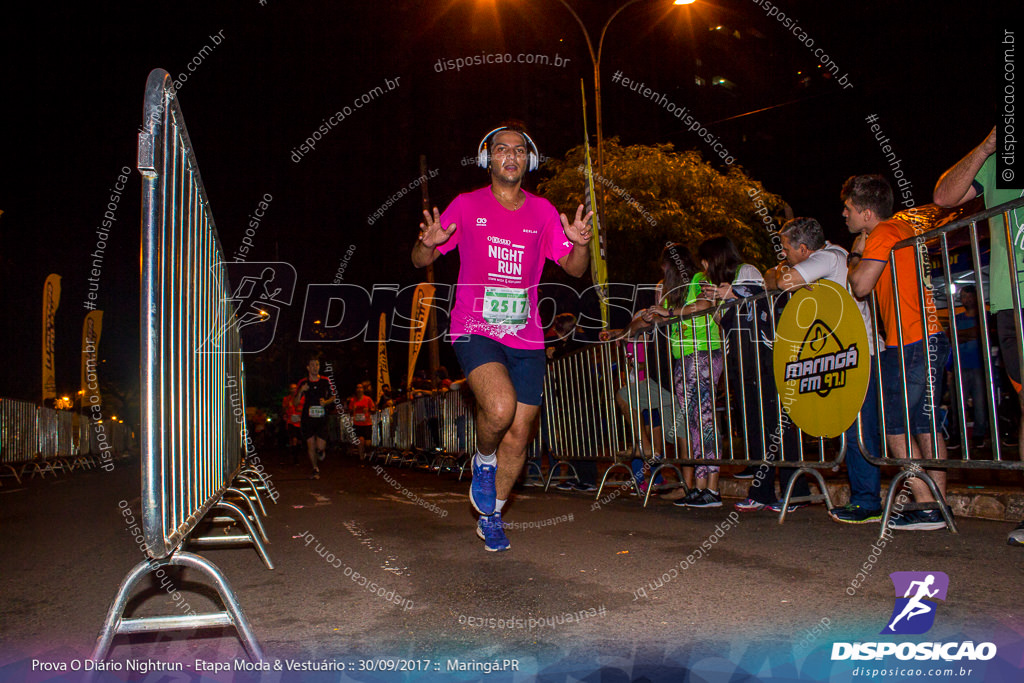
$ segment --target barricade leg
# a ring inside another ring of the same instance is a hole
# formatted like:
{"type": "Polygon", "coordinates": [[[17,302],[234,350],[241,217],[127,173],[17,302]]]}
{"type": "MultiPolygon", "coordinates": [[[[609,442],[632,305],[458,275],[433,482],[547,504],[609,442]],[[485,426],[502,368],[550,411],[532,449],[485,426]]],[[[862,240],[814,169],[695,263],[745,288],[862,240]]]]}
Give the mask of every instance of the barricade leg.
{"type": "Polygon", "coordinates": [[[106,619],[90,659],[97,662],[106,658],[114,637],[119,634],[182,630],[201,628],[234,626],[250,658],[255,661],[262,661],[264,656],[228,582],[221,572],[212,562],[195,554],[179,551],[164,560],[152,561],[144,560],[134,567],[124,579],[108,611],[106,619]],[[210,577],[225,608],[224,611],[202,614],[124,619],[123,612],[132,589],[148,574],[166,566],[182,566],[197,570],[200,574],[210,577]]]}
{"type": "Polygon", "coordinates": [[[457,481],[461,481],[465,473],[469,467],[472,460],[472,456],[468,456],[459,466],[459,475],[457,481]]]}
{"type": "MultiPolygon", "coordinates": [[[[443,471],[459,469],[459,457],[456,455],[448,453],[441,453],[435,461],[436,470],[439,477],[443,471]]],[[[460,471],[460,479],[461,477],[461,469],[460,471]]]]}
{"type": "Polygon", "coordinates": [[[247,499],[256,503],[263,517],[268,517],[267,513],[256,485],[252,480],[243,474],[239,474],[236,478],[241,483],[234,488],[246,495],[247,499]],[[244,493],[251,490],[251,495],[244,493]]]}
{"type": "Polygon", "coordinates": [[[440,467],[440,462],[448,456],[444,451],[440,451],[435,453],[434,457],[428,466],[429,470],[439,471],[440,467]]]}
{"type": "Polygon", "coordinates": [[[834,507],[823,476],[817,468],[800,467],[791,476],[783,496],[781,510],[778,521],[781,525],[785,520],[788,506],[791,502],[796,503],[813,503],[825,501],[826,507],[826,512],[834,507]],[[821,493],[792,498],[790,497],[799,477],[806,474],[815,479],[821,493]]]}
{"type": "MultiPolygon", "coordinates": [[[[936,502],[909,504],[905,509],[913,510],[920,509],[938,509],[951,533],[958,533],[958,529],[936,485],[926,471],[919,469],[909,469],[905,468],[895,477],[890,484],[885,503],[881,523],[881,529],[879,537],[883,537],[891,516],[893,506],[902,482],[914,477],[920,478],[925,482],[936,502]]],[[[908,489],[906,495],[912,495],[908,489]]]]}
{"type": "Polygon", "coordinates": [[[552,481],[555,479],[555,475],[559,472],[561,465],[566,467],[571,471],[571,476],[564,476],[560,475],[556,478],[560,482],[580,478],[574,466],[571,461],[559,459],[555,461],[550,470],[544,488],[546,492],[551,485],[552,481]]]}
{"type": "Polygon", "coordinates": [[[24,476],[25,470],[31,468],[31,474],[30,478],[34,478],[38,473],[44,480],[47,472],[53,473],[56,478],[56,475],[48,463],[44,462],[45,468],[42,468],[38,462],[32,461],[24,464],[21,470],[21,475],[24,476]]]}
{"type": "MultiPolygon", "coordinates": [[[[643,507],[646,508],[652,495],[656,489],[660,489],[666,485],[662,484],[655,485],[656,477],[661,476],[662,470],[666,469],[675,473],[676,476],[681,485],[685,487],[681,470],[677,465],[669,463],[662,463],[651,469],[649,476],[649,482],[643,497],[643,507]]],[[[678,488],[673,485],[668,488],[678,488]]]]}
{"type": "Polygon", "coordinates": [[[4,468],[5,467],[11,471],[11,476],[15,478],[19,486],[22,484],[21,478],[17,469],[15,469],[12,465],[5,463],[1,464],[4,468]]]}
{"type": "Polygon", "coordinates": [[[270,497],[275,504],[277,503],[277,497],[271,495],[269,484],[263,474],[258,470],[250,466],[242,469],[239,473],[239,478],[244,475],[256,482],[255,487],[261,490],[270,497]]]}
{"type": "Polygon", "coordinates": [[[544,481],[543,473],[539,463],[535,460],[529,459],[526,464],[526,471],[524,481],[524,485],[530,486],[533,485],[542,485],[544,481]]]}
{"type": "Polygon", "coordinates": [[[628,465],[623,463],[616,462],[607,468],[598,487],[597,497],[600,498],[606,484],[613,483],[619,484],[622,487],[632,487],[639,495],[639,490],[635,481],[632,471],[628,465]],[[615,480],[609,482],[609,476],[619,468],[622,468],[626,473],[628,478],[624,480],[615,480]]]}
{"type": "MultiPolygon", "coordinates": [[[[274,566],[261,539],[261,535],[254,527],[247,514],[231,501],[222,500],[211,508],[210,512],[220,509],[228,512],[232,521],[240,522],[246,529],[246,535],[190,537],[186,543],[204,547],[253,545],[268,569],[273,570],[274,566]]],[[[216,521],[222,518],[215,518],[210,521],[216,521]]],[[[262,525],[259,529],[262,533],[262,525]]]]}
{"type": "MultiPolygon", "coordinates": [[[[259,515],[250,497],[237,488],[229,487],[224,494],[223,499],[227,499],[228,495],[232,496],[232,500],[236,499],[244,503],[248,509],[247,517],[255,526],[260,536],[265,542],[270,543],[269,538],[264,529],[259,515]]],[[[225,521],[225,518],[216,518],[220,521],[225,521]]]]}

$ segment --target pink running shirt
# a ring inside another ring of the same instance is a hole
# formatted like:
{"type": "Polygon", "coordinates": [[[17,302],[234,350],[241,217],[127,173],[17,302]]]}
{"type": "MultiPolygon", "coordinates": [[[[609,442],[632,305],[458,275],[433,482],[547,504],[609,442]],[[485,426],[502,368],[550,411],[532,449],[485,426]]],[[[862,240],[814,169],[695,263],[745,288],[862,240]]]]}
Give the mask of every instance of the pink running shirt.
{"type": "Polygon", "coordinates": [[[573,246],[564,233],[558,212],[549,201],[524,191],[525,199],[517,211],[511,211],[501,205],[488,186],[475,191],[458,195],[441,215],[441,226],[457,225],[451,239],[437,248],[443,255],[459,247],[460,269],[454,306],[451,313],[450,336],[453,340],[468,334],[486,336],[514,349],[543,349],[543,331],[538,320],[537,293],[545,258],[556,261],[570,252],[573,246]]]}

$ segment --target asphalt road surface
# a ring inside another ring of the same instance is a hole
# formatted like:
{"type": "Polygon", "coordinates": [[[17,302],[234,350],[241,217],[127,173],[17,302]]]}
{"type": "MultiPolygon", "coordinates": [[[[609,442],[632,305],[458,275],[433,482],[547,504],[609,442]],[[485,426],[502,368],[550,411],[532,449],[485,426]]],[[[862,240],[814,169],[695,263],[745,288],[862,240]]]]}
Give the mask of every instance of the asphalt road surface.
{"type": "MultiPolygon", "coordinates": [[[[264,651],[268,673],[237,671],[249,661],[233,628],[118,636],[99,680],[626,681],[798,681],[919,680],[1024,681],[1024,549],[1006,546],[1007,524],[961,518],[957,536],[944,531],[895,533],[884,545],[877,544],[878,525],[848,526],[831,522],[820,505],[798,510],[781,525],[768,513],[733,514],[730,500],[720,509],[691,510],[654,500],[647,510],[627,494],[600,503],[591,495],[519,489],[504,514],[512,547],[508,552],[485,553],[467,497],[468,482],[422,470],[374,467],[332,452],[323,466],[323,479],[310,481],[308,466],[279,466],[276,452],[262,457],[279,497],[265,521],[274,570],[265,569],[254,548],[194,549],[223,570],[264,651]],[[899,571],[942,572],[949,576],[949,592],[936,608],[934,624],[924,635],[879,636],[893,614],[895,591],[888,574],[899,571]],[[998,654],[986,661],[831,660],[837,642],[993,642],[998,654]],[[858,675],[862,666],[892,669],[879,675],[858,675]]],[[[120,581],[143,558],[124,511],[140,516],[138,457],[120,461],[112,473],[95,470],[26,481],[20,489],[8,478],[0,490],[0,681],[78,680],[120,581]]],[[[128,603],[129,616],[174,615],[220,609],[212,584],[193,570],[169,570],[174,585],[148,579],[128,603]]]]}

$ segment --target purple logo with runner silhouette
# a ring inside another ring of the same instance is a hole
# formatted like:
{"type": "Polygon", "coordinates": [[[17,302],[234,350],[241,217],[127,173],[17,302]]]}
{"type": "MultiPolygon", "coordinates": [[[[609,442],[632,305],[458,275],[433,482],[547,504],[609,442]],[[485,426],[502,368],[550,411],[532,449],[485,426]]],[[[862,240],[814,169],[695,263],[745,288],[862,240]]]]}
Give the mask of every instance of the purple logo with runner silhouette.
{"type": "Polygon", "coordinates": [[[926,633],[933,626],[937,607],[937,600],[945,601],[949,583],[949,576],[942,572],[933,571],[929,572],[894,572],[889,575],[894,585],[895,593],[895,605],[887,626],[880,634],[897,634],[910,635],[926,633]]]}

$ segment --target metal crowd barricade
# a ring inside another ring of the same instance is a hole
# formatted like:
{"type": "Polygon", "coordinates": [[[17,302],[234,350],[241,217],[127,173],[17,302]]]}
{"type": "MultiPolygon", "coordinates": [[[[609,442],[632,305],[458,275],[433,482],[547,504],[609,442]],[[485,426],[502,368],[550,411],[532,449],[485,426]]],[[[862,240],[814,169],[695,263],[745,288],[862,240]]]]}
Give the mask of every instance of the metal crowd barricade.
{"type": "Polygon", "coordinates": [[[554,459],[545,482],[545,489],[556,479],[561,480],[578,478],[572,460],[612,460],[625,448],[621,417],[617,418],[615,412],[613,377],[616,369],[615,354],[610,344],[594,344],[570,353],[549,364],[545,378],[544,411],[541,439],[541,448],[547,447],[554,459]],[[555,476],[564,467],[573,474],[555,476]]]}
{"type": "Polygon", "coordinates": [[[95,466],[95,461],[89,450],[88,432],[82,428],[83,423],[88,422],[86,418],[76,413],[72,413],[71,428],[72,450],[73,457],[72,466],[72,470],[76,467],[87,468],[91,468],[95,466]]]}
{"type": "MultiPolygon", "coordinates": [[[[708,312],[692,313],[663,322],[634,339],[592,345],[550,364],[545,387],[546,419],[551,426],[549,439],[559,460],[549,473],[548,486],[556,467],[587,459],[614,461],[604,472],[596,497],[601,498],[606,485],[631,486],[647,505],[654,491],[684,486],[682,467],[746,465],[797,469],[782,493],[784,503],[779,521],[784,520],[788,503],[822,501],[833,507],[821,470],[839,466],[845,454],[845,439],[815,439],[812,448],[804,448],[805,435],[793,426],[796,454],[784,447],[783,409],[774,392],[774,378],[758,354],[771,352],[767,345],[751,357],[741,348],[741,334],[773,340],[775,335],[775,301],[780,292],[768,292],[722,304],[710,313],[721,319],[731,315],[748,318],[747,327],[729,332],[721,342],[722,372],[709,386],[716,410],[712,411],[710,429],[705,429],[707,416],[692,405],[689,393],[680,389],[674,366],[684,361],[673,357],[669,327],[709,316],[708,312]],[[791,494],[798,477],[807,475],[816,480],[820,493],[794,499],[791,494]],[[712,433],[703,445],[719,457],[694,457],[691,431],[712,433]],[[630,461],[639,460],[646,479],[652,483],[671,471],[678,481],[641,487],[630,461]],[[627,478],[617,480],[611,475],[623,469],[627,478]]],[[[703,326],[709,348],[712,342],[710,326],[703,326]]]]}
{"type": "MultiPolygon", "coordinates": [[[[629,486],[642,496],[645,507],[654,491],[684,486],[683,467],[755,465],[796,470],[782,494],[781,522],[790,503],[823,501],[833,507],[821,470],[839,467],[845,455],[845,435],[834,439],[812,438],[785,422],[770,363],[771,344],[761,344],[760,339],[774,340],[776,299],[783,293],[767,292],[722,304],[710,313],[720,319],[731,315],[748,319],[746,327],[734,328],[721,340],[722,373],[709,384],[715,408],[709,417],[701,411],[691,412],[692,397],[681,389],[674,365],[684,361],[673,357],[668,327],[710,315],[705,311],[667,320],[632,341],[591,344],[550,364],[545,378],[545,397],[539,434],[529,446],[535,453],[549,448],[553,462],[544,484],[578,477],[573,461],[610,461],[596,494],[599,499],[607,485],[629,486]],[[673,472],[677,481],[641,488],[630,466],[638,458],[651,482],[673,472]],[[813,478],[821,493],[796,498],[791,494],[800,475],[813,478]],[[716,457],[696,457],[691,436],[693,430],[710,432],[706,446],[716,457]],[[643,367],[626,349],[643,349],[643,367]],[[627,477],[617,480],[612,475],[623,469],[627,477]]],[[[398,404],[387,418],[393,431],[390,441],[375,436],[391,450],[385,461],[409,462],[408,451],[437,449],[428,421],[435,416],[439,419],[440,450],[431,465],[440,472],[457,466],[462,477],[476,444],[474,410],[467,391],[452,391],[398,404]]],[[[710,346],[712,328],[703,326],[710,346]]],[[[540,476],[540,466],[533,462],[534,475],[540,476]]]]}
{"type": "MultiPolygon", "coordinates": [[[[62,442],[61,436],[61,421],[59,412],[53,409],[44,407],[37,407],[36,412],[38,443],[37,452],[39,461],[35,465],[33,475],[37,469],[43,476],[47,471],[55,474],[58,469],[62,471],[66,470],[66,464],[60,459],[62,442]]],[[[64,453],[70,453],[70,444],[64,453]]]]}
{"type": "Polygon", "coordinates": [[[447,410],[443,394],[430,394],[417,397],[408,401],[402,402],[391,408],[387,418],[377,417],[377,424],[384,424],[390,430],[387,439],[389,445],[377,454],[383,456],[385,464],[393,464],[414,466],[421,465],[431,469],[439,469],[439,462],[447,459],[448,453],[445,448],[446,433],[443,426],[447,424],[447,410]]]}
{"type": "Polygon", "coordinates": [[[373,445],[377,448],[373,456],[383,458],[384,464],[421,465],[439,473],[458,470],[460,478],[464,472],[469,453],[476,446],[476,428],[473,402],[468,387],[418,397],[378,411],[374,416],[373,445]]]}
{"type": "Polygon", "coordinates": [[[0,399],[0,465],[11,473],[1,475],[14,477],[20,486],[21,476],[36,456],[38,444],[36,412],[36,406],[29,402],[6,399],[0,399]]]}
{"type": "Polygon", "coordinates": [[[244,405],[244,374],[223,254],[183,117],[168,73],[158,68],[150,73],[146,86],[143,129],[139,136],[138,168],[142,176],[141,400],[142,522],[148,556],[127,574],[114,598],[91,659],[104,659],[116,634],[234,626],[249,656],[262,661],[262,652],[226,578],[212,562],[181,548],[188,539],[203,545],[252,543],[269,569],[273,567],[252,520],[259,520],[248,496],[231,486],[243,466],[245,423],[232,410],[232,405],[244,405]],[[161,574],[166,565],[190,567],[212,581],[226,609],[218,612],[124,619],[123,612],[131,590],[151,572],[161,574]],[[247,530],[246,536],[195,539],[192,535],[200,521],[220,510],[247,530]]]}
{"type": "Polygon", "coordinates": [[[406,401],[396,405],[393,441],[394,448],[400,451],[408,450],[414,447],[413,441],[415,424],[414,421],[414,407],[411,401],[406,401]]]}
{"type": "MultiPolygon", "coordinates": [[[[994,366],[991,348],[999,345],[989,332],[993,317],[986,304],[995,287],[1009,287],[1014,316],[1013,335],[1017,351],[1018,371],[1024,371],[1024,337],[1022,333],[1020,285],[1024,276],[1016,266],[1018,255],[1022,252],[1024,235],[1018,225],[1016,235],[1012,230],[1011,212],[1024,206],[1023,197],[957,220],[894,244],[889,262],[894,291],[896,318],[900,319],[901,285],[895,259],[897,250],[911,249],[914,257],[916,298],[921,311],[922,340],[928,340],[928,317],[938,318],[938,303],[933,300],[934,310],[927,307],[926,292],[944,295],[948,317],[945,333],[950,341],[953,384],[948,390],[953,404],[949,408],[956,419],[963,458],[901,458],[892,456],[888,443],[884,440],[882,458],[867,457],[872,464],[900,466],[902,470],[890,484],[883,517],[882,534],[894,509],[906,510],[939,509],[951,533],[957,531],[953,518],[946,506],[937,502],[897,503],[900,483],[917,477],[925,483],[935,501],[945,502],[934,480],[922,466],[936,470],[963,469],[1024,470],[1024,463],[1016,454],[1007,458],[999,433],[999,387],[1007,368],[994,366]],[[955,321],[954,285],[958,277],[966,284],[972,284],[977,288],[978,316],[977,325],[985,408],[989,429],[990,454],[982,449],[972,450],[968,439],[963,360],[960,347],[960,336],[955,321]],[[1009,282],[990,282],[986,276],[978,223],[1002,215],[1004,228],[998,235],[990,230],[989,243],[1000,242],[1006,246],[1009,282]],[[931,285],[931,264],[924,264],[923,253],[937,252],[943,287],[937,290],[931,285]],[[966,270],[953,271],[953,253],[965,256],[971,266],[966,270]]],[[[908,408],[905,353],[902,324],[898,329],[899,348],[886,351],[899,354],[900,375],[896,378],[879,376],[880,386],[893,381],[900,382],[904,416],[903,435],[907,445],[914,441],[908,408]]],[[[943,419],[931,419],[930,438],[932,444],[944,443],[943,419]]],[[[933,367],[937,360],[924,353],[928,374],[937,371],[940,378],[946,369],[933,367]]],[[[1011,392],[1008,411],[1020,410],[1011,392]]],[[[931,406],[932,414],[940,417],[942,406],[931,406]]],[[[884,393],[883,389],[882,427],[884,432],[884,393]]],[[[1017,443],[1018,452],[1024,445],[1017,443]]]]}
{"type": "Polygon", "coordinates": [[[475,407],[467,385],[463,382],[464,387],[454,390],[450,390],[439,395],[440,412],[439,451],[431,465],[439,474],[444,471],[458,469],[461,478],[470,454],[475,450],[476,440],[475,407]]]}
{"type": "Polygon", "coordinates": [[[130,445],[131,429],[123,424],[115,422],[99,425],[92,422],[85,416],[73,412],[40,407],[28,402],[0,398],[0,469],[0,477],[14,477],[19,484],[26,471],[43,476],[61,470],[72,471],[76,468],[92,468],[98,465],[97,455],[101,455],[101,445],[96,437],[97,430],[102,427],[106,433],[108,450],[112,449],[115,453],[124,453],[130,445]]]}
{"type": "Polygon", "coordinates": [[[375,451],[389,449],[393,448],[392,430],[392,426],[394,410],[393,406],[381,408],[372,415],[373,428],[371,434],[371,445],[375,451]]]}

